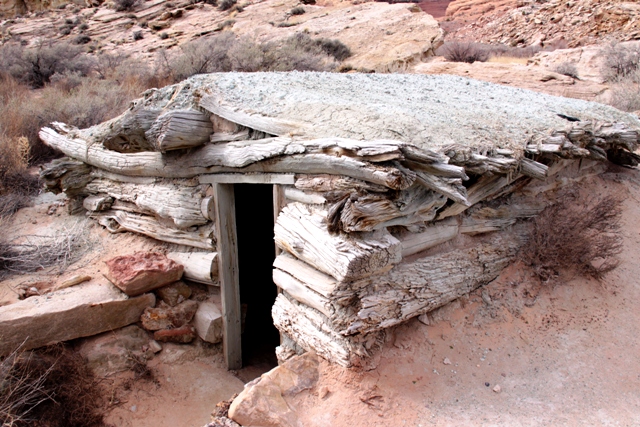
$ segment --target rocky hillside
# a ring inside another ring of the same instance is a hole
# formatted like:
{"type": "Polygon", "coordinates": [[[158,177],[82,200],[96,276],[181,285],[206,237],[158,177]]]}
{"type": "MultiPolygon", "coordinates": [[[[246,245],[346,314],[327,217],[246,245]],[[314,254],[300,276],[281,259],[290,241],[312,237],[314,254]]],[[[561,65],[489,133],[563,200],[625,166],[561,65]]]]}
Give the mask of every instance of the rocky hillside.
{"type": "Polygon", "coordinates": [[[70,4],[60,9],[54,9],[4,21],[1,27],[4,41],[20,39],[33,44],[39,37],[75,43],[86,43],[94,52],[117,52],[152,59],[157,50],[182,44],[200,37],[230,30],[240,37],[246,36],[261,43],[285,38],[301,31],[314,37],[338,39],[349,47],[352,53],[346,64],[352,68],[382,71],[397,71],[430,56],[441,41],[442,32],[434,18],[411,5],[403,4],[339,2],[319,1],[313,5],[302,5],[296,0],[274,1],[250,1],[225,11],[206,3],[193,4],[190,0],[167,1],[163,0],[147,0],[128,12],[118,12],[106,5],[90,8],[70,4]]]}
{"type": "Polygon", "coordinates": [[[640,38],[640,3],[617,0],[574,0],[570,1],[520,0],[456,0],[448,6],[446,20],[461,23],[460,27],[449,25],[451,29],[448,40],[458,39],[497,44],[520,45],[531,45],[538,44],[559,47],[572,47],[600,43],[607,40],[627,41],[640,38]]]}

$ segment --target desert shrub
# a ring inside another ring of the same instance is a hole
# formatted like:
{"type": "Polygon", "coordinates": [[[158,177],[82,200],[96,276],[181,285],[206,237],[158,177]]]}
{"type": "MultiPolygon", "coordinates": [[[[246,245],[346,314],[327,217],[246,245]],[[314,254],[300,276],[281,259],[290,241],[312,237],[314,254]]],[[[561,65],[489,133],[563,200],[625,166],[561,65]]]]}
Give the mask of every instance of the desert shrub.
{"type": "Polygon", "coordinates": [[[554,67],[553,71],[573,78],[576,79],[578,78],[578,71],[576,65],[572,63],[566,62],[564,62],[554,67]]]}
{"type": "Polygon", "coordinates": [[[77,45],[80,45],[89,43],[91,40],[90,36],[89,36],[85,34],[80,34],[73,39],[73,43],[77,45]]]}
{"type": "Polygon", "coordinates": [[[125,12],[130,12],[132,11],[140,4],[141,0],[114,0],[114,6],[116,11],[122,12],[127,11],[125,12]]]}
{"type": "Polygon", "coordinates": [[[326,54],[334,57],[338,61],[342,61],[351,56],[352,54],[349,48],[343,43],[336,39],[332,39],[323,38],[319,39],[315,39],[314,43],[322,49],[326,54]]]}
{"type": "Polygon", "coordinates": [[[219,7],[218,5],[219,10],[224,11],[226,11],[230,9],[237,4],[237,0],[223,0],[219,2],[219,7]]]}
{"type": "Polygon", "coordinates": [[[295,16],[298,15],[302,15],[306,13],[304,7],[300,6],[296,6],[290,10],[290,14],[295,16]]]}
{"type": "Polygon", "coordinates": [[[85,23],[83,23],[79,25],[78,28],[79,31],[85,31],[89,29],[89,25],[85,23]]]}
{"type": "Polygon", "coordinates": [[[56,73],[75,72],[86,75],[92,70],[93,62],[88,56],[84,54],[82,48],[67,43],[48,41],[40,41],[35,47],[27,48],[15,43],[10,43],[0,47],[0,72],[4,72],[23,82],[28,84],[35,88],[41,88],[50,81],[51,76],[56,73]]]}
{"type": "Polygon", "coordinates": [[[600,51],[603,58],[603,63],[601,73],[604,79],[608,81],[616,81],[622,79],[638,76],[636,72],[640,67],[640,47],[634,46],[627,46],[619,44],[611,44],[600,51]]]}
{"type": "Polygon", "coordinates": [[[453,42],[446,42],[437,50],[437,54],[444,57],[449,61],[458,62],[473,63],[477,61],[484,62],[489,58],[489,54],[486,48],[482,45],[478,43],[468,42],[461,42],[455,41],[453,42]]]}
{"type": "Polygon", "coordinates": [[[562,270],[569,270],[580,274],[599,278],[618,266],[617,255],[622,251],[622,239],[620,231],[621,207],[621,200],[611,196],[581,198],[575,193],[564,192],[559,198],[557,202],[547,208],[533,220],[532,229],[528,243],[521,252],[521,257],[533,270],[542,281],[548,281],[558,277],[562,270]]]}
{"type": "Polygon", "coordinates": [[[169,35],[165,32],[163,32],[159,34],[159,38],[163,40],[165,40],[169,38],[169,35]]]}
{"type": "Polygon", "coordinates": [[[0,423],[7,427],[97,427],[104,426],[102,408],[104,403],[96,382],[82,358],[64,347],[60,345],[32,351],[23,351],[17,350],[0,361],[0,423]]]}
{"type": "Polygon", "coordinates": [[[134,31],[133,34],[133,40],[136,41],[141,40],[145,37],[144,36],[142,31],[134,31]]]}
{"type": "Polygon", "coordinates": [[[640,78],[635,76],[622,79],[610,86],[610,96],[609,103],[613,106],[623,111],[631,112],[640,110],[640,86],[639,82],[640,78]]]}

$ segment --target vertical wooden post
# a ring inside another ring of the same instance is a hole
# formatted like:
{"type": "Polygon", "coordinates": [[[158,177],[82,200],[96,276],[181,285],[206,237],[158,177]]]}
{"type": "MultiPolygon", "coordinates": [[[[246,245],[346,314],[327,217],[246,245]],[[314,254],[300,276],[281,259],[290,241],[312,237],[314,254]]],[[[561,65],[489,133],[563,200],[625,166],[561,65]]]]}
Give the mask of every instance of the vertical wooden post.
{"type": "Polygon", "coordinates": [[[227,368],[231,370],[241,369],[242,365],[241,330],[241,314],[239,280],[238,257],[234,188],[234,184],[213,184],[215,205],[216,221],[217,247],[219,264],[218,273],[221,289],[221,293],[223,317],[223,349],[227,368]]]}
{"type": "MultiPolygon", "coordinates": [[[[285,199],[284,190],[281,185],[275,184],[273,187],[273,202],[274,226],[279,214],[285,204],[285,199]]],[[[275,248],[275,252],[276,258],[283,251],[276,245],[275,248]]]]}

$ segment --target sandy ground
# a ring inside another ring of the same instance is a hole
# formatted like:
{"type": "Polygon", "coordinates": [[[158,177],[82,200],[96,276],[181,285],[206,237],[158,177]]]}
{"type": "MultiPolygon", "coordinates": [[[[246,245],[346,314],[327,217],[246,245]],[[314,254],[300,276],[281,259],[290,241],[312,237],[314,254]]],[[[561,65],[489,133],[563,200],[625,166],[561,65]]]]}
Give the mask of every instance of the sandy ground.
{"type": "Polygon", "coordinates": [[[640,295],[640,266],[636,261],[640,246],[640,181],[637,171],[617,169],[603,180],[595,177],[587,188],[602,193],[616,193],[624,197],[624,250],[620,266],[601,282],[580,278],[563,281],[555,286],[538,287],[530,276],[517,264],[504,271],[498,279],[482,289],[440,311],[428,327],[415,319],[389,333],[375,371],[357,372],[322,364],[320,383],[309,393],[299,395],[291,402],[305,426],[482,426],[568,426],[597,425],[624,426],[640,425],[640,342],[637,335],[640,316],[636,303],[640,295]]]}

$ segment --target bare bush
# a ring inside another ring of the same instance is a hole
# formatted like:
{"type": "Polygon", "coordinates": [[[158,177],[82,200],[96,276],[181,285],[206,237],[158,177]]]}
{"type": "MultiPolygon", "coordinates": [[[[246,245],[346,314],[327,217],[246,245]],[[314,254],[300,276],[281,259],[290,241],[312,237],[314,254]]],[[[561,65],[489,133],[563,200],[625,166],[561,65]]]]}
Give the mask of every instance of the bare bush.
{"type": "Polygon", "coordinates": [[[549,281],[558,277],[561,271],[566,270],[598,278],[617,267],[618,263],[617,255],[622,251],[622,239],[620,231],[621,207],[621,200],[612,196],[581,198],[575,193],[566,192],[561,195],[556,203],[550,206],[534,219],[530,239],[521,252],[521,257],[534,271],[542,281],[549,281]]]}
{"type": "Polygon", "coordinates": [[[302,15],[306,13],[306,10],[301,6],[296,6],[290,10],[290,14],[294,16],[298,15],[302,15]]]}
{"type": "Polygon", "coordinates": [[[5,72],[20,81],[26,83],[35,88],[39,88],[50,82],[50,78],[57,73],[74,72],[86,75],[90,73],[93,68],[93,61],[83,52],[82,48],[66,43],[41,40],[35,47],[26,48],[18,43],[10,43],[0,47],[0,72],[5,72]]]}
{"type": "Polygon", "coordinates": [[[247,38],[236,39],[233,33],[227,32],[214,37],[205,38],[180,46],[181,54],[171,56],[165,51],[160,51],[157,62],[160,66],[159,74],[166,76],[173,82],[181,81],[195,74],[218,72],[241,71],[247,72],[266,71],[328,71],[336,69],[337,65],[333,58],[347,58],[351,53],[348,47],[337,40],[323,39],[314,39],[301,32],[281,41],[258,44],[247,38]]]}
{"type": "Polygon", "coordinates": [[[615,43],[607,46],[600,52],[604,59],[601,73],[603,78],[608,81],[613,82],[623,79],[628,79],[638,75],[636,72],[640,66],[640,47],[634,46],[627,46],[615,43]]]}
{"type": "Polygon", "coordinates": [[[445,57],[448,61],[455,62],[473,63],[477,61],[484,62],[489,58],[489,54],[484,46],[478,43],[468,42],[461,42],[456,41],[452,42],[446,42],[438,49],[437,54],[445,57]]]}
{"type": "Polygon", "coordinates": [[[576,79],[578,78],[578,71],[576,65],[572,63],[566,62],[564,62],[554,67],[553,71],[573,78],[576,79]]]}
{"type": "Polygon", "coordinates": [[[24,274],[55,266],[61,271],[65,270],[67,266],[80,259],[91,246],[92,242],[86,233],[87,221],[83,220],[51,236],[21,236],[14,240],[6,240],[7,233],[3,232],[0,236],[0,279],[12,274],[24,274]]]}
{"type": "Polygon", "coordinates": [[[0,421],[3,427],[25,427],[30,426],[63,427],[98,427],[105,426],[103,419],[103,400],[95,380],[81,357],[62,346],[58,345],[34,351],[24,351],[18,349],[0,361],[0,421]]]}
{"type": "Polygon", "coordinates": [[[129,12],[133,11],[141,2],[141,0],[114,0],[114,6],[116,11],[125,12],[123,11],[129,12]]]}
{"type": "Polygon", "coordinates": [[[623,111],[633,112],[640,110],[640,84],[636,82],[640,78],[636,77],[634,78],[630,78],[622,79],[610,87],[610,98],[609,103],[613,106],[623,111]]]}
{"type": "Polygon", "coordinates": [[[224,11],[226,11],[230,9],[237,4],[237,0],[221,0],[219,4],[219,10],[224,11]]]}

